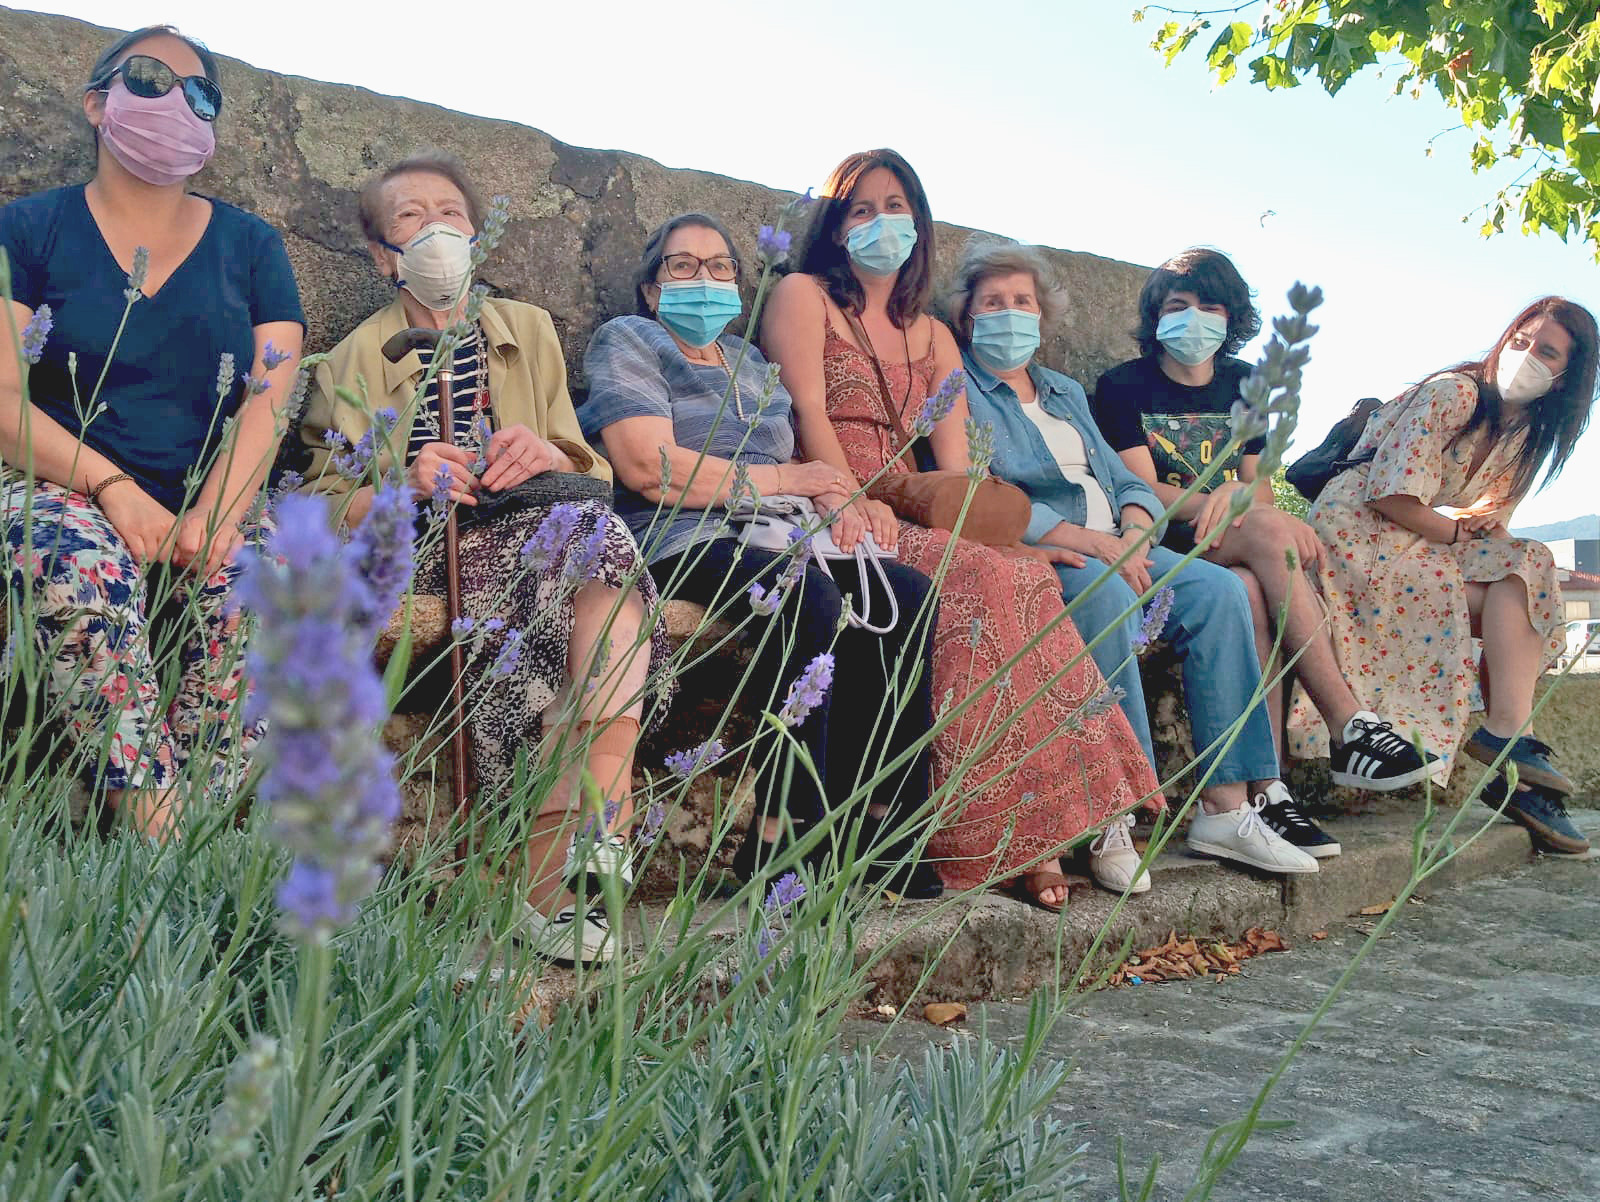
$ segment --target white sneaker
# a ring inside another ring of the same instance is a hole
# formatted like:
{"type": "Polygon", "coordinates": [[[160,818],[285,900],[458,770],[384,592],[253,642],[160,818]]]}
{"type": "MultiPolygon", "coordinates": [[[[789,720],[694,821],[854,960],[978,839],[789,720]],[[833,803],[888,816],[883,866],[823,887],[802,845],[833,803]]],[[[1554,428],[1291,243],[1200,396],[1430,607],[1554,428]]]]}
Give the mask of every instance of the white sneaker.
{"type": "Polygon", "coordinates": [[[1199,810],[1192,816],[1186,844],[1191,851],[1243,863],[1267,872],[1287,874],[1314,873],[1319,871],[1317,860],[1288,842],[1264,824],[1260,816],[1265,803],[1265,796],[1259,794],[1254,804],[1248,803],[1238,810],[1212,814],[1199,810]]]}
{"type": "Polygon", "coordinates": [[[542,914],[524,900],[522,904],[522,914],[514,935],[536,952],[567,962],[598,963],[611,960],[616,953],[616,941],[612,938],[606,913],[602,907],[592,907],[580,918],[575,908],[565,908],[552,917],[542,914]]]}
{"type": "Polygon", "coordinates": [[[1112,821],[1089,845],[1089,863],[1092,876],[1099,885],[1113,892],[1144,893],[1152,887],[1149,872],[1140,867],[1140,855],[1134,847],[1129,833],[1134,824],[1134,817],[1130,814],[1112,821]]]}
{"type": "Polygon", "coordinates": [[[565,877],[574,881],[579,874],[587,874],[593,879],[590,883],[589,896],[598,897],[603,886],[598,878],[612,876],[620,877],[624,893],[632,886],[634,880],[628,845],[621,835],[613,832],[596,838],[580,831],[574,834],[569,842],[565,863],[565,877]]]}

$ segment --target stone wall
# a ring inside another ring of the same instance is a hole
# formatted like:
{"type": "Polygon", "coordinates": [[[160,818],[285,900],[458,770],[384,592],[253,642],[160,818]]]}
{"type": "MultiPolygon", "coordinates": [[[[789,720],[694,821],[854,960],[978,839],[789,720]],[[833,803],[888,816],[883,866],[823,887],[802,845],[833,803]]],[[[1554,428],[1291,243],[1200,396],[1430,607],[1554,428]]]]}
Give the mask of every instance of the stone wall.
{"type": "MultiPolygon", "coordinates": [[[[638,155],[568,146],[529,126],[478,118],[363,89],[274,74],[225,57],[220,63],[225,101],[215,159],[196,179],[196,189],[256,212],[282,231],[301,286],[310,325],[308,349],[325,349],[390,296],[368,263],[356,216],[356,191],[373,171],[422,146],[448,147],[468,163],[483,194],[511,198],[511,228],[481,277],[501,294],[543,305],[553,314],[575,386],[586,341],[598,323],[632,309],[629,275],[648,231],[675,213],[697,208],[720,216],[752,257],[755,233],[793,194],[705,172],[669,169],[638,155]]],[[[89,178],[93,168],[93,141],[81,113],[81,83],[115,32],[72,19],[0,8],[0,204],[35,191],[89,178]]],[[[1135,351],[1127,330],[1146,269],[1089,254],[1055,251],[1050,253],[1070,291],[1071,307],[1059,328],[1047,332],[1046,359],[1086,382],[1135,351]]],[[[948,269],[969,231],[944,224],[939,229],[939,261],[948,269]]]]}

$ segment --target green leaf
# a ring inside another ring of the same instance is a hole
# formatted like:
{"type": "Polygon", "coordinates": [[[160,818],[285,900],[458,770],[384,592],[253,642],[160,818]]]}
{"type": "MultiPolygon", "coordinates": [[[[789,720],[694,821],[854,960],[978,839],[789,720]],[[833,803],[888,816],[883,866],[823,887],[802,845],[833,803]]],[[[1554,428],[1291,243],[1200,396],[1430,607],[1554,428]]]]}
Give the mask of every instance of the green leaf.
{"type": "MultiPolygon", "coordinates": [[[[385,667],[384,680],[386,706],[392,713],[401,696],[412,661],[414,639],[412,621],[414,593],[408,590],[404,603],[404,613],[400,636],[385,667]]],[[[448,637],[456,637],[452,630],[448,637]]]]}

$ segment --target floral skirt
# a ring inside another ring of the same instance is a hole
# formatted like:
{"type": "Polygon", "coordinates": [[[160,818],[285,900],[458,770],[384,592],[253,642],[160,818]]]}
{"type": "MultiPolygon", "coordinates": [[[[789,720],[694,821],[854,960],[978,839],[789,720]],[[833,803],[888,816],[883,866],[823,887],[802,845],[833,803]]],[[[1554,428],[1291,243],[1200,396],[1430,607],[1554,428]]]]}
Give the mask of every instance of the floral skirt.
{"type": "MultiPolygon", "coordinates": [[[[517,509],[460,525],[459,563],[463,618],[471,619],[472,629],[463,636],[466,646],[465,678],[470,764],[479,794],[488,800],[508,794],[520,750],[531,754],[543,732],[544,715],[571,685],[574,666],[596,677],[614,669],[616,657],[636,652],[634,645],[616,645],[596,656],[587,647],[572,653],[576,593],[587,581],[638,592],[650,631],[648,653],[650,660],[644,710],[647,720],[664,712],[674,686],[668,668],[671,649],[655,587],[630,532],[608,507],[597,500],[517,509]],[[538,544],[539,553],[526,559],[523,553],[530,543],[538,544]]],[[[415,586],[418,592],[445,593],[445,556],[441,539],[427,545],[419,559],[415,586]]]]}
{"type": "MultiPolygon", "coordinates": [[[[171,598],[182,626],[175,650],[178,683],[168,700],[161,685],[164,665],[153,652],[149,614],[152,573],[139,565],[105,514],[85,496],[50,482],[12,479],[0,483],[0,537],[6,554],[7,604],[15,610],[31,590],[33,647],[47,667],[44,683],[48,716],[60,718],[99,785],[107,789],[174,788],[195,754],[211,757],[208,777],[240,781],[263,726],[236,722],[243,683],[242,639],[226,602],[239,569],[230,563],[203,581],[173,569],[171,598]]],[[[5,658],[8,672],[16,654],[8,647],[5,658]]]]}

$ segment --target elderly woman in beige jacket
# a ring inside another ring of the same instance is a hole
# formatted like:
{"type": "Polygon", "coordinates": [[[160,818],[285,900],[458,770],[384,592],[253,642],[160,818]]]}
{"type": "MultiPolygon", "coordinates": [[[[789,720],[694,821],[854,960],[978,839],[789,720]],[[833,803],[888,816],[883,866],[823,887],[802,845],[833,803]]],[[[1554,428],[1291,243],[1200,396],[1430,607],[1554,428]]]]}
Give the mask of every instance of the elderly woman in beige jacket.
{"type": "MultiPolygon", "coordinates": [[[[381,352],[390,336],[412,326],[443,330],[463,320],[471,274],[470,249],[484,212],[460,165],[444,156],[418,156],[400,162],[375,177],[361,194],[361,219],[375,265],[397,286],[396,299],[353,330],[317,368],[301,436],[314,454],[306,488],[340,498],[346,523],[357,522],[370,505],[373,478],[398,472],[435,517],[454,504],[462,518],[459,554],[463,619],[456,635],[470,645],[466,671],[471,762],[481,799],[528,804],[512,795],[517,754],[556,727],[564,737],[546,743],[584,750],[564,783],[543,800],[528,851],[533,880],[522,930],[570,959],[607,959],[614,950],[601,908],[579,913],[569,886],[576,871],[612,871],[630,880],[623,834],[631,820],[629,793],[633,753],[646,705],[659,714],[668,648],[654,589],[630,532],[604,501],[589,496],[550,504],[517,499],[489,510],[495,496],[546,473],[573,473],[609,483],[610,469],[584,442],[568,391],[563,356],[548,312],[526,303],[488,298],[454,352],[447,440],[429,349],[413,350],[393,364],[381,352]],[[587,777],[608,804],[599,852],[579,854],[579,782],[587,777]],[[362,442],[385,409],[394,412],[393,429],[362,442]]],[[[437,538],[421,539],[417,588],[444,591],[444,560],[437,538]]]]}

